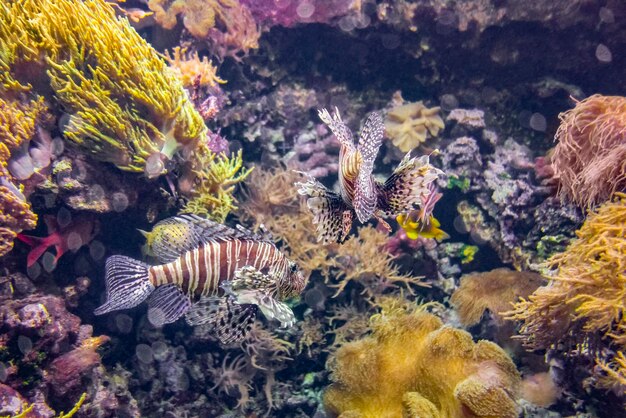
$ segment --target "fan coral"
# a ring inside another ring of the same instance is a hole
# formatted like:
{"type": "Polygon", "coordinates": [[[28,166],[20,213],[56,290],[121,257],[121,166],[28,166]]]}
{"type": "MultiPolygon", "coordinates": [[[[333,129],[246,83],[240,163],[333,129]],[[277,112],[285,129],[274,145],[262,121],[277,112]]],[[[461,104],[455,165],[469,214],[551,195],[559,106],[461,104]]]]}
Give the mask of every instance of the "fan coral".
{"type": "Polygon", "coordinates": [[[490,417],[517,417],[515,400],[520,378],[515,366],[505,352],[494,343],[486,341],[473,342],[470,333],[443,325],[440,319],[421,308],[410,310],[387,305],[370,319],[372,334],[360,340],[346,344],[339,348],[330,363],[333,383],[326,392],[324,398],[325,407],[332,416],[372,418],[397,417],[435,418],[490,417]]]}
{"type": "Polygon", "coordinates": [[[182,20],[186,29],[196,38],[207,40],[213,44],[219,56],[223,57],[228,56],[236,57],[241,52],[247,54],[249,50],[258,48],[258,41],[260,34],[256,24],[248,8],[235,0],[148,0],[148,7],[154,12],[154,16],[157,22],[166,29],[171,29],[177,24],[177,15],[182,15],[182,20]]]}
{"type": "Polygon", "coordinates": [[[214,87],[218,84],[224,84],[226,81],[217,76],[217,68],[204,56],[201,61],[197,52],[189,53],[179,47],[175,47],[171,55],[167,50],[165,56],[171,68],[173,69],[185,88],[193,88],[196,83],[201,87],[209,86],[214,87]]]}
{"type": "Polygon", "coordinates": [[[445,126],[443,120],[439,115],[440,107],[426,108],[420,100],[419,102],[411,103],[396,107],[389,111],[385,123],[386,135],[391,138],[394,145],[404,152],[408,152],[427,140],[428,135],[434,137],[438,135],[440,130],[443,130],[445,126]]]}
{"type": "Polygon", "coordinates": [[[542,275],[531,272],[520,272],[504,268],[500,268],[483,273],[473,273],[465,275],[461,278],[460,286],[453,294],[450,301],[458,311],[461,322],[464,326],[470,326],[479,322],[485,310],[489,310],[499,322],[502,318],[500,313],[511,310],[513,303],[517,302],[520,297],[525,298],[539,287],[543,281],[542,275]]]}
{"type": "Polygon", "coordinates": [[[236,184],[242,182],[250,173],[252,169],[245,169],[239,172],[243,165],[241,149],[235,156],[234,154],[229,158],[223,155],[217,155],[205,148],[203,152],[197,152],[198,165],[195,171],[195,184],[191,192],[192,197],[184,206],[182,213],[191,213],[207,217],[218,222],[223,222],[231,210],[236,209],[236,200],[233,195],[236,184]]]}
{"type": "MultiPolygon", "coordinates": [[[[587,335],[602,335],[607,342],[622,350],[626,350],[626,274],[626,194],[617,193],[613,200],[602,205],[596,211],[591,213],[577,233],[578,238],[563,252],[555,255],[547,263],[557,270],[548,285],[538,288],[532,295],[516,304],[514,310],[508,314],[510,318],[523,321],[520,333],[526,345],[534,349],[550,348],[560,342],[581,342],[587,335]]],[[[624,375],[626,370],[620,368],[618,372],[624,375]]]]}
{"type": "Polygon", "coordinates": [[[626,189],[626,166],[622,163],[626,158],[626,97],[594,95],[577,103],[575,107],[559,115],[561,123],[555,137],[558,142],[552,156],[553,167],[561,185],[560,194],[582,207],[592,207],[607,200],[612,194],[626,189]]]}
{"type": "Polygon", "coordinates": [[[75,0],[18,0],[0,5],[0,48],[3,52],[0,58],[3,75],[0,80],[5,89],[39,92],[45,95],[52,91],[53,97],[64,109],[69,117],[61,122],[65,137],[97,159],[113,163],[123,170],[145,172],[150,178],[166,172],[165,159],[171,159],[179,150],[193,151],[201,138],[206,137],[206,128],[201,117],[188,99],[181,83],[154,50],[132,28],[125,18],[117,18],[113,8],[102,0],[81,1],[75,0]]]}

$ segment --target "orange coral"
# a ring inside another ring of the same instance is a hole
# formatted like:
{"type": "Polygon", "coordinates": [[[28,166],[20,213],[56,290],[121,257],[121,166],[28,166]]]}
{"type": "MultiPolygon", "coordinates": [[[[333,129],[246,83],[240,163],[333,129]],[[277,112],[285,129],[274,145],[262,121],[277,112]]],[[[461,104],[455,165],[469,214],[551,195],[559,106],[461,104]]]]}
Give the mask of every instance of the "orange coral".
{"type": "Polygon", "coordinates": [[[464,326],[470,326],[479,322],[485,310],[489,310],[497,320],[502,320],[500,313],[510,310],[513,303],[518,301],[519,297],[526,297],[534,291],[542,284],[543,280],[541,275],[531,272],[520,272],[504,268],[499,268],[488,272],[467,274],[462,277],[460,286],[453,294],[450,301],[458,311],[461,322],[464,326]]]}
{"type": "Polygon", "coordinates": [[[217,48],[220,56],[233,56],[242,51],[245,55],[249,50],[258,48],[259,30],[248,8],[235,0],[148,0],[148,6],[154,13],[155,20],[166,29],[171,29],[177,24],[177,16],[181,15],[184,26],[194,37],[211,41],[217,48]]]}
{"type": "Polygon", "coordinates": [[[547,348],[569,340],[580,342],[588,335],[602,335],[607,343],[611,343],[624,350],[626,346],[626,194],[618,193],[613,200],[602,205],[595,212],[591,213],[577,234],[578,238],[563,252],[552,257],[548,262],[550,266],[557,269],[547,286],[541,287],[526,299],[516,304],[514,310],[509,314],[510,318],[523,321],[520,333],[526,345],[534,349],[547,348]]]}
{"type": "Polygon", "coordinates": [[[224,84],[226,81],[217,76],[217,69],[205,56],[201,61],[197,52],[189,53],[179,47],[175,47],[171,55],[167,50],[165,56],[171,68],[173,69],[185,88],[192,88],[197,82],[200,87],[210,86],[214,87],[218,84],[224,84]]]}
{"type": "Polygon", "coordinates": [[[410,310],[389,305],[370,319],[372,334],[358,341],[346,344],[337,350],[330,363],[333,383],[326,392],[324,398],[325,407],[331,416],[373,418],[420,417],[446,418],[479,417],[517,417],[515,398],[520,378],[515,366],[505,352],[495,344],[487,341],[474,343],[469,333],[443,325],[440,319],[421,308],[410,310]]]}
{"type": "Polygon", "coordinates": [[[558,141],[552,159],[553,167],[561,185],[560,194],[570,199],[582,207],[591,207],[607,200],[613,193],[626,190],[626,165],[622,164],[626,157],[626,97],[594,95],[576,104],[575,108],[560,114],[561,124],[554,138],[558,141]]]}
{"type": "Polygon", "coordinates": [[[394,145],[404,152],[408,152],[427,140],[428,135],[435,137],[445,126],[443,120],[439,115],[440,107],[427,108],[420,102],[411,103],[396,107],[389,111],[385,123],[386,134],[392,139],[394,145]]]}

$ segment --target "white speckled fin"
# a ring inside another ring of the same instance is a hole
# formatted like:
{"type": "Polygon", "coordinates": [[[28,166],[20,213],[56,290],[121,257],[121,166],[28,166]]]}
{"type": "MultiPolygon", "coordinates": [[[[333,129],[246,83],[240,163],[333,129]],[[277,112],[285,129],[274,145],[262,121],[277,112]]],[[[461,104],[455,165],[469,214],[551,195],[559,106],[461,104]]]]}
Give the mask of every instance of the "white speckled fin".
{"type": "Polygon", "coordinates": [[[277,300],[273,297],[265,292],[253,290],[243,290],[235,293],[236,302],[242,305],[253,304],[257,306],[268,320],[275,319],[281,323],[281,327],[292,327],[295,323],[295,316],[291,308],[283,302],[277,300]]]}
{"type": "Polygon", "coordinates": [[[384,125],[382,117],[377,111],[369,115],[361,132],[359,141],[358,150],[361,155],[362,160],[355,186],[355,191],[353,205],[358,218],[361,223],[367,222],[372,216],[376,208],[377,198],[377,192],[372,175],[375,160],[383,140],[384,130],[384,125]]]}
{"type": "Polygon", "coordinates": [[[192,305],[188,296],[184,294],[178,286],[173,284],[158,286],[148,299],[148,319],[154,326],[159,327],[174,322],[186,313],[192,305]]]}
{"type": "Polygon", "coordinates": [[[298,188],[298,194],[308,196],[307,201],[307,206],[314,215],[313,222],[316,226],[318,237],[318,241],[326,245],[331,243],[342,242],[347,234],[343,231],[351,229],[345,225],[346,218],[343,212],[351,210],[339,195],[329,190],[313,177],[305,173],[301,173],[307,177],[307,181],[294,183],[298,188]]]}
{"type": "Polygon", "coordinates": [[[338,108],[335,107],[335,112],[331,115],[326,108],[319,110],[318,114],[320,118],[330,129],[342,146],[346,147],[351,150],[355,150],[353,135],[351,131],[341,118],[338,108]]]}
{"type": "Polygon", "coordinates": [[[186,315],[186,320],[191,326],[205,325],[209,325],[222,344],[229,344],[242,341],[247,333],[250,329],[255,318],[258,308],[254,305],[245,305],[236,303],[233,297],[203,297],[190,308],[186,315]]]}

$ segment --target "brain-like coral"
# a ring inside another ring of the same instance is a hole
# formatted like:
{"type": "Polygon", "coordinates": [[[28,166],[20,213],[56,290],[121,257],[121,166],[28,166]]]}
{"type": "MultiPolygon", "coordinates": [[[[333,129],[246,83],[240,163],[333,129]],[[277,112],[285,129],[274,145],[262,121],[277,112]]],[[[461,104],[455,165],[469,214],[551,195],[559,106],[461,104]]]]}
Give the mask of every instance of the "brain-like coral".
{"type": "Polygon", "coordinates": [[[574,108],[559,115],[561,123],[555,137],[558,143],[552,156],[552,162],[555,173],[561,184],[560,194],[582,207],[591,207],[608,200],[613,193],[626,190],[626,166],[623,162],[626,158],[626,97],[594,95],[577,103],[574,108]]]}
{"type": "Polygon", "coordinates": [[[444,127],[444,122],[439,113],[440,107],[427,108],[421,101],[419,102],[411,103],[396,107],[389,111],[385,123],[386,134],[392,139],[394,145],[398,147],[402,152],[407,152],[425,142],[429,135],[433,137],[437,136],[444,127]]]}
{"type": "Polygon", "coordinates": [[[330,416],[374,418],[398,417],[441,418],[484,417],[517,417],[515,398],[520,378],[515,366],[506,353],[496,344],[486,341],[473,342],[470,333],[444,325],[439,318],[423,310],[410,310],[388,306],[379,314],[372,316],[370,323],[373,333],[360,340],[346,344],[339,348],[331,362],[332,378],[334,382],[326,392],[324,398],[325,406],[330,416]]]}

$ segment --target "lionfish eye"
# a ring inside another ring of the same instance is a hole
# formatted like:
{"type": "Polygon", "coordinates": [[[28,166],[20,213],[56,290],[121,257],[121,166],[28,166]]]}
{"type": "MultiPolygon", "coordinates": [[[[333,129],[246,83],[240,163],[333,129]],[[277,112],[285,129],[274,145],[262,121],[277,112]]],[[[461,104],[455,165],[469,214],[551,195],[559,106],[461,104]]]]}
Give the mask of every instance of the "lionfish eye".
{"type": "Polygon", "coordinates": [[[289,266],[290,272],[290,273],[295,274],[298,270],[296,263],[292,262],[291,262],[289,266]]]}

